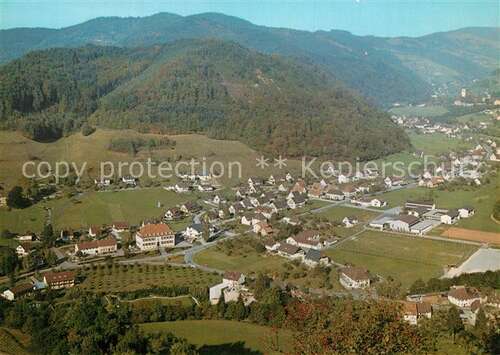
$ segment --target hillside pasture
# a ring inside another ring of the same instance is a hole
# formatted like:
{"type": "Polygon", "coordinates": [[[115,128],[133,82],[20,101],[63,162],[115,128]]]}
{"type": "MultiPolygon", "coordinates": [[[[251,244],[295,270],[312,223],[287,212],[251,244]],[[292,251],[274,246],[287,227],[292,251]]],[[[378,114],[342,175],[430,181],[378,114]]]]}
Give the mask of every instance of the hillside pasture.
{"type": "Polygon", "coordinates": [[[145,323],[140,325],[141,330],[147,333],[155,333],[160,332],[165,333],[170,332],[179,337],[185,338],[191,343],[196,344],[201,354],[269,354],[286,353],[292,350],[291,345],[293,340],[291,333],[285,330],[280,330],[276,332],[269,327],[249,323],[224,320],[185,320],[185,321],[145,323]],[[277,340],[278,349],[271,349],[269,345],[277,340]]]}
{"type": "Polygon", "coordinates": [[[390,276],[400,281],[405,289],[415,281],[420,278],[424,280],[442,275],[446,266],[459,264],[468,258],[472,253],[476,251],[477,247],[465,244],[431,240],[394,234],[371,231],[366,231],[354,239],[325,251],[335,262],[346,263],[367,268],[371,273],[380,275],[385,278],[390,276]]]}

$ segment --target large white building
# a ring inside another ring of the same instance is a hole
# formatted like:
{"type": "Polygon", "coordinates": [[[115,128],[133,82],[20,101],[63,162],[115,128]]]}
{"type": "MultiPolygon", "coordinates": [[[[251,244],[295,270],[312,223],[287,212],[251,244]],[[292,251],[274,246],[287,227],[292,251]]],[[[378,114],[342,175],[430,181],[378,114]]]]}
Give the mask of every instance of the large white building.
{"type": "Polygon", "coordinates": [[[136,241],[136,245],[139,249],[143,251],[156,249],[160,247],[174,247],[176,244],[176,240],[174,231],[165,223],[160,223],[156,224],[147,224],[143,225],[137,233],[135,237],[136,241]]]}

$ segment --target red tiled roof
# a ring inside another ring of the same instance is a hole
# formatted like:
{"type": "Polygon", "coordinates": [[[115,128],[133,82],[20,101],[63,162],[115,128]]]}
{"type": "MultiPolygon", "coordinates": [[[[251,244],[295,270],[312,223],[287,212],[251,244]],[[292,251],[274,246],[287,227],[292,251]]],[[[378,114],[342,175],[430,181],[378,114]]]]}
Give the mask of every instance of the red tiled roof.
{"type": "Polygon", "coordinates": [[[64,271],[62,272],[48,272],[44,274],[44,277],[49,285],[53,283],[63,282],[68,281],[74,280],[76,274],[72,271],[64,271]]]}
{"type": "Polygon", "coordinates": [[[139,233],[142,237],[151,237],[165,235],[169,235],[174,234],[174,233],[168,224],[163,223],[160,223],[156,224],[147,224],[140,228],[139,233]]]}
{"type": "Polygon", "coordinates": [[[92,249],[94,249],[100,247],[107,247],[112,246],[117,244],[116,240],[112,238],[107,239],[90,241],[86,242],[78,243],[77,246],[79,250],[92,249]]]}
{"type": "Polygon", "coordinates": [[[113,222],[113,226],[118,229],[127,229],[129,228],[129,224],[127,222],[121,221],[117,221],[119,222],[113,222]]]}
{"type": "Polygon", "coordinates": [[[342,274],[343,273],[351,279],[357,281],[359,281],[369,279],[369,275],[367,270],[359,267],[348,267],[343,269],[342,270],[342,274]]]}
{"type": "Polygon", "coordinates": [[[240,278],[242,274],[239,272],[230,271],[226,271],[223,276],[224,279],[226,279],[234,281],[238,281],[240,278]]]}

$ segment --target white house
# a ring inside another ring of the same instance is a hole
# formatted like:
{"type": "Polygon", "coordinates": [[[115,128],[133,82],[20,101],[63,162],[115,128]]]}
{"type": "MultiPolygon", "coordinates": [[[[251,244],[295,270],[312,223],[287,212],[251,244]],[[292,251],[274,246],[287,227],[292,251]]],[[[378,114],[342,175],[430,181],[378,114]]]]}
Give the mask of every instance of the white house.
{"type": "Polygon", "coordinates": [[[347,216],[343,218],[342,223],[346,228],[350,228],[359,223],[357,217],[353,216],[347,216]]]}
{"type": "Polygon", "coordinates": [[[121,181],[127,185],[136,186],[137,181],[136,178],[129,176],[123,176],[121,179],[121,181]]]}
{"type": "Polygon", "coordinates": [[[187,237],[192,238],[197,238],[201,236],[203,232],[203,225],[201,224],[193,224],[189,226],[186,229],[183,234],[187,237]]]}
{"type": "Polygon", "coordinates": [[[10,289],[8,289],[1,294],[2,297],[10,301],[13,301],[20,298],[33,292],[35,288],[33,284],[29,283],[22,283],[10,289]]]}
{"type": "Polygon", "coordinates": [[[458,211],[461,219],[462,218],[468,218],[474,215],[475,214],[475,210],[473,207],[469,206],[465,206],[463,207],[458,209],[458,211]]]}
{"type": "Polygon", "coordinates": [[[21,257],[24,257],[30,254],[31,250],[31,245],[27,243],[22,243],[16,247],[16,254],[21,257]]]}
{"type": "Polygon", "coordinates": [[[470,307],[474,301],[478,301],[482,303],[486,299],[481,298],[481,296],[477,290],[473,288],[468,288],[464,286],[452,286],[448,294],[448,298],[449,302],[461,308],[470,307]]]}
{"type": "Polygon", "coordinates": [[[453,224],[457,222],[460,219],[460,215],[458,210],[449,210],[449,211],[441,216],[441,222],[445,224],[453,224]]]}

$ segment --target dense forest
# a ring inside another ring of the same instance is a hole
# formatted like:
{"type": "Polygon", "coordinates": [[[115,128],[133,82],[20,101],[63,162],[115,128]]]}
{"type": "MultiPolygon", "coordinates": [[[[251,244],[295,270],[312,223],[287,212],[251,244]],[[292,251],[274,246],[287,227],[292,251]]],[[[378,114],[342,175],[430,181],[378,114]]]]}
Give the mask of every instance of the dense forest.
{"type": "Polygon", "coordinates": [[[90,46],[73,49],[52,49],[31,53],[0,68],[0,123],[3,128],[12,129],[22,128],[29,137],[40,141],[54,139],[80,128],[84,122],[111,128],[161,129],[170,133],[203,133],[218,139],[236,139],[266,153],[282,153],[291,156],[307,155],[324,156],[339,159],[372,159],[402,150],[409,146],[409,141],[404,132],[391,122],[388,116],[338,84],[330,74],[314,66],[279,57],[261,54],[234,43],[215,40],[183,40],[171,44],[135,49],[90,46]]]}
{"type": "Polygon", "coordinates": [[[392,38],[369,36],[356,36],[346,31],[336,30],[312,32],[256,25],[239,18],[216,13],[207,13],[188,16],[183,16],[167,13],[160,13],[146,17],[101,17],[77,25],[55,30],[39,28],[17,28],[0,31],[0,63],[15,59],[32,50],[61,47],[78,47],[87,44],[110,45],[124,47],[148,46],[169,43],[182,39],[214,38],[234,41],[246,47],[265,53],[289,56],[305,62],[312,62],[321,66],[351,88],[383,105],[399,102],[416,102],[429,97],[436,85],[445,85],[453,91],[475,79],[480,79],[498,67],[498,28],[467,28],[455,31],[437,33],[417,38],[405,37],[392,38]]]}

